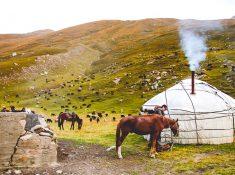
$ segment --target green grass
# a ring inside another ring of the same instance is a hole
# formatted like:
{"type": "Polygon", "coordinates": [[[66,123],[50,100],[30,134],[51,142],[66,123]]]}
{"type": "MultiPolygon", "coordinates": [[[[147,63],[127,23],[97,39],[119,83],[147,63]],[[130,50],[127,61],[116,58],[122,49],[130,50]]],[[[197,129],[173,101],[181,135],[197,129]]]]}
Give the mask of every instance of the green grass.
{"type": "MultiPolygon", "coordinates": [[[[137,156],[136,163],[141,163],[145,165],[144,170],[138,171],[131,171],[128,173],[138,174],[142,171],[147,172],[145,173],[154,171],[160,174],[170,173],[175,174],[234,174],[235,170],[235,160],[234,156],[235,152],[235,144],[209,145],[175,145],[172,151],[159,153],[155,160],[148,157],[149,151],[147,145],[147,141],[141,136],[133,134],[129,134],[123,144],[122,149],[124,159],[129,159],[133,157],[137,156]]],[[[111,121],[111,117],[103,118],[100,123],[92,122],[88,121],[83,115],[84,123],[82,130],[69,131],[70,122],[65,124],[65,131],[60,131],[55,123],[51,126],[53,130],[57,133],[58,138],[62,140],[72,141],[75,145],[93,144],[97,144],[102,145],[105,149],[115,144],[115,134],[116,126],[117,122],[111,121]]],[[[111,151],[109,154],[116,157],[115,151],[111,151]]],[[[119,117],[117,114],[116,116],[118,119],[119,117]]]]}

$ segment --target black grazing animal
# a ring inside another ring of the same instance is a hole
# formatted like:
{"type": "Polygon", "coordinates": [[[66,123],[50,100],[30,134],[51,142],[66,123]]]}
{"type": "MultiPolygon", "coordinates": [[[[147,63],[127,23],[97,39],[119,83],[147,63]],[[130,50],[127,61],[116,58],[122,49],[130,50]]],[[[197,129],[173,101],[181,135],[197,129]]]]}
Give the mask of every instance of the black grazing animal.
{"type": "Polygon", "coordinates": [[[16,106],[10,106],[11,110],[11,112],[26,112],[25,108],[24,107],[20,110],[16,110],[15,107],[16,106]]]}
{"type": "Polygon", "coordinates": [[[107,118],[108,114],[108,113],[106,113],[105,115],[107,118]]]}
{"type": "Polygon", "coordinates": [[[114,121],[116,121],[116,118],[114,117],[111,119],[114,121]]]}
{"type": "Polygon", "coordinates": [[[5,108],[7,107],[3,107],[1,111],[2,112],[11,112],[5,108]]]}
{"type": "Polygon", "coordinates": [[[98,117],[102,118],[103,117],[102,113],[97,113],[98,117]]]}
{"type": "Polygon", "coordinates": [[[96,120],[97,117],[94,115],[91,116],[93,120],[96,120]]]}
{"type": "Polygon", "coordinates": [[[48,123],[52,123],[52,120],[50,119],[46,119],[47,124],[48,123]]]}
{"type": "Polygon", "coordinates": [[[96,120],[98,124],[100,122],[100,118],[98,116],[96,120]]]}
{"type": "Polygon", "coordinates": [[[121,113],[121,118],[124,118],[126,116],[122,114],[121,113]]]}

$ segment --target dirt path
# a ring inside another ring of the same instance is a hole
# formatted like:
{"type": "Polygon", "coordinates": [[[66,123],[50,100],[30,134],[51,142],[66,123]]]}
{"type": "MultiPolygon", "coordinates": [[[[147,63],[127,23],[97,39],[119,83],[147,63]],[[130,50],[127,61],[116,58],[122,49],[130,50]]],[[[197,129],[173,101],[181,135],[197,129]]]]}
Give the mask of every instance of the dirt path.
{"type": "MultiPolygon", "coordinates": [[[[81,145],[75,146],[72,142],[68,142],[60,141],[58,151],[58,158],[59,166],[52,168],[22,169],[21,174],[29,175],[34,174],[43,175],[66,174],[74,174],[93,175],[91,174],[97,175],[101,174],[110,175],[108,174],[117,175],[124,174],[122,175],[133,174],[154,174],[157,172],[149,173],[151,172],[145,173],[144,170],[145,166],[142,160],[139,155],[135,155],[129,156],[122,160],[117,159],[114,151],[107,152],[105,148],[101,146],[95,145],[81,145]]],[[[14,170],[10,170],[8,174],[15,174],[14,170]]],[[[7,174],[6,171],[4,174],[7,174]]]]}
{"type": "MultiPolygon", "coordinates": [[[[123,155],[125,159],[121,160],[118,159],[114,150],[107,152],[105,147],[98,145],[87,144],[77,145],[72,142],[66,141],[59,141],[58,156],[58,166],[54,167],[32,168],[16,170],[18,169],[12,169],[0,174],[7,175],[13,175],[17,174],[24,175],[78,175],[149,175],[164,174],[168,175],[177,174],[186,174],[201,175],[206,173],[211,174],[219,174],[226,169],[220,170],[217,169],[221,166],[228,168],[226,172],[229,174],[234,174],[233,158],[230,154],[234,151],[228,152],[227,147],[223,148],[223,147],[218,148],[209,146],[197,147],[188,146],[187,149],[182,147],[179,149],[168,153],[160,154],[159,158],[154,159],[150,159],[148,155],[148,151],[128,150],[127,147],[123,146],[125,151],[123,155]],[[219,159],[225,160],[222,163],[219,159]],[[229,158],[224,159],[225,155],[229,158]]],[[[230,144],[229,149],[233,148],[230,144]]]]}

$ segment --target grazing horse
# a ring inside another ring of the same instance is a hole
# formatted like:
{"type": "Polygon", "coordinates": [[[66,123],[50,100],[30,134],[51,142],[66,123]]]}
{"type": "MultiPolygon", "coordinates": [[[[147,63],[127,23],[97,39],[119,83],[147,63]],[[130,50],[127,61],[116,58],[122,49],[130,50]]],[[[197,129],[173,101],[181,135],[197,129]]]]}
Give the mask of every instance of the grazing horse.
{"type": "Polygon", "coordinates": [[[67,120],[70,116],[70,114],[61,112],[58,117],[58,125],[61,131],[62,128],[64,131],[64,125],[63,125],[65,120],[67,120]]]}
{"type": "Polygon", "coordinates": [[[116,150],[120,159],[122,159],[121,149],[121,145],[126,137],[129,133],[135,133],[139,135],[145,135],[150,134],[151,139],[151,143],[150,156],[151,157],[155,158],[155,154],[157,154],[156,149],[158,143],[157,142],[158,138],[160,134],[164,128],[170,128],[174,135],[174,136],[178,136],[179,132],[178,118],[177,120],[174,120],[157,114],[153,115],[149,115],[135,116],[129,116],[121,119],[118,125],[117,124],[116,135],[116,150]]]}
{"type": "Polygon", "coordinates": [[[78,129],[79,131],[82,127],[83,123],[83,119],[80,119],[78,116],[77,120],[78,124],[78,129]]]}
{"type": "Polygon", "coordinates": [[[71,129],[74,130],[74,125],[76,121],[78,124],[78,130],[80,130],[82,126],[83,122],[83,119],[80,119],[78,115],[77,114],[73,112],[72,115],[69,116],[72,118],[66,120],[70,120],[72,123],[71,124],[70,131],[71,129]]]}
{"type": "Polygon", "coordinates": [[[74,113],[75,114],[70,114],[65,112],[61,112],[58,117],[58,126],[60,129],[61,131],[61,129],[64,130],[64,124],[63,126],[65,119],[66,121],[70,121],[72,122],[71,125],[70,130],[73,129],[74,131],[74,125],[76,121],[78,124],[78,129],[80,130],[83,124],[83,119],[81,119],[74,113]]]}

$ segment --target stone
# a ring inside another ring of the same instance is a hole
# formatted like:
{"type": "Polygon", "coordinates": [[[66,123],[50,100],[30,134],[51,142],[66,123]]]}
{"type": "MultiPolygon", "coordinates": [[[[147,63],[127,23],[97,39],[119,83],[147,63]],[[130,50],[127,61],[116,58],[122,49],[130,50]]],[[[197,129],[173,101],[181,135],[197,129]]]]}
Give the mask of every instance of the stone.
{"type": "Polygon", "coordinates": [[[17,174],[21,174],[22,173],[21,170],[14,170],[14,173],[17,175],[17,174]]]}
{"type": "Polygon", "coordinates": [[[30,114],[26,116],[26,121],[25,130],[28,131],[35,126],[40,124],[40,123],[37,116],[33,117],[35,115],[32,114],[30,114]]]}
{"type": "Polygon", "coordinates": [[[43,117],[35,114],[27,114],[23,112],[0,112],[0,128],[1,126],[0,135],[0,169],[7,169],[11,167],[33,167],[52,166],[57,164],[57,147],[56,138],[52,131],[48,128],[46,123],[43,117]]]}
{"type": "Polygon", "coordinates": [[[30,133],[25,136],[19,140],[16,152],[15,153],[12,160],[12,165],[15,166],[19,167],[23,167],[27,166],[28,167],[32,167],[47,166],[56,162],[57,158],[57,154],[56,151],[57,147],[56,143],[52,140],[52,138],[45,136],[39,136],[38,134],[34,133],[30,133]]]}
{"type": "Polygon", "coordinates": [[[56,173],[58,174],[62,174],[64,172],[61,170],[57,170],[56,173]]]}
{"type": "Polygon", "coordinates": [[[10,170],[6,171],[6,174],[11,174],[12,172],[13,171],[10,170]]]}
{"type": "Polygon", "coordinates": [[[0,112],[0,128],[1,126],[0,135],[0,151],[0,169],[3,167],[8,167],[10,161],[10,157],[13,152],[14,148],[15,145],[20,135],[24,134],[25,133],[24,126],[24,121],[26,117],[26,115],[25,113],[21,113],[21,115],[17,115],[17,113],[9,112],[0,112]]]}

